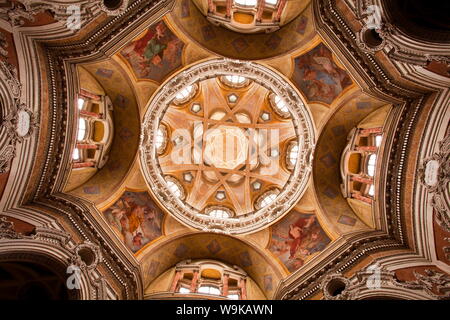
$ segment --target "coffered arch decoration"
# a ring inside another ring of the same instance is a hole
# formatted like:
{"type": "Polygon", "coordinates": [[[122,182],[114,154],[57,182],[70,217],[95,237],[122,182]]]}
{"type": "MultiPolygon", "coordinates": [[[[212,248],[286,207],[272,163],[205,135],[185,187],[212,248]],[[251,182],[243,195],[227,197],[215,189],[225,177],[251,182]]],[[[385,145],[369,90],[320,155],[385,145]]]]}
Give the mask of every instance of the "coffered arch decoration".
{"type": "Polygon", "coordinates": [[[264,252],[250,243],[238,238],[220,234],[202,233],[190,233],[175,236],[157,243],[155,245],[148,247],[137,256],[142,265],[144,287],[146,288],[156,279],[166,271],[173,267],[178,263],[187,259],[209,259],[218,260],[231,265],[235,265],[243,269],[256,283],[268,299],[272,298],[278,283],[285,276],[285,272],[264,252]]]}
{"type": "MultiPolygon", "coordinates": [[[[106,61],[81,65],[78,69],[78,80],[80,84],[80,89],[88,92],[106,96],[110,99],[112,106],[112,118],[113,136],[110,145],[107,159],[102,168],[98,169],[92,168],[73,169],[66,186],[66,192],[89,200],[100,206],[105,201],[120,187],[133,165],[138,148],[140,127],[139,120],[139,110],[133,86],[127,72],[119,64],[111,59],[106,61]]],[[[75,140],[72,145],[75,149],[75,140]]]]}
{"type": "Polygon", "coordinates": [[[330,117],[322,131],[317,143],[314,157],[313,172],[314,187],[317,199],[324,215],[324,219],[335,232],[342,234],[351,231],[372,229],[373,225],[366,225],[359,217],[344,198],[339,187],[341,183],[341,156],[347,144],[347,138],[351,130],[372,112],[386,105],[386,102],[375,99],[365,94],[358,90],[349,96],[338,106],[330,117]]]}
{"type": "Polygon", "coordinates": [[[248,34],[235,32],[211,23],[204,14],[208,9],[202,4],[199,5],[201,11],[193,1],[177,0],[174,9],[168,17],[188,38],[207,50],[216,55],[237,59],[250,60],[266,59],[288,54],[301,46],[306,44],[313,38],[316,33],[314,28],[312,10],[309,0],[298,3],[290,3],[286,0],[287,6],[295,8],[295,17],[291,17],[289,22],[282,26],[279,30],[269,33],[248,34]]]}
{"type": "Polygon", "coordinates": [[[260,64],[224,59],[202,61],[187,68],[167,81],[163,87],[155,93],[147,109],[142,127],[140,159],[144,177],[151,191],[162,207],[182,223],[198,229],[231,234],[249,233],[254,232],[279,219],[293,207],[303,194],[309,180],[311,157],[314,148],[315,134],[311,116],[300,95],[286,79],[275,71],[260,64]],[[171,124],[177,130],[169,135],[173,150],[165,156],[156,157],[158,147],[156,138],[160,123],[171,124]],[[298,141],[298,155],[294,169],[285,171],[282,166],[286,163],[280,155],[284,151],[283,142],[298,141]],[[229,76],[234,74],[241,75],[252,82],[247,89],[237,88],[220,91],[220,76],[229,76]],[[270,102],[262,99],[271,97],[267,92],[272,92],[285,102],[281,107],[290,113],[290,119],[276,120],[275,113],[270,112],[270,102]],[[222,204],[234,211],[233,215],[218,219],[204,214],[207,203],[222,204]],[[179,112],[179,106],[172,104],[172,100],[189,96],[193,90],[197,92],[188,103],[186,113],[179,112]],[[223,144],[227,136],[234,139],[230,150],[223,144]],[[188,121],[176,122],[185,113],[188,121]],[[202,94],[208,97],[208,101],[199,102],[202,94]],[[218,154],[218,148],[227,152],[218,154]],[[254,192],[260,190],[258,198],[254,192]],[[275,175],[266,172],[275,171],[275,175]]]}

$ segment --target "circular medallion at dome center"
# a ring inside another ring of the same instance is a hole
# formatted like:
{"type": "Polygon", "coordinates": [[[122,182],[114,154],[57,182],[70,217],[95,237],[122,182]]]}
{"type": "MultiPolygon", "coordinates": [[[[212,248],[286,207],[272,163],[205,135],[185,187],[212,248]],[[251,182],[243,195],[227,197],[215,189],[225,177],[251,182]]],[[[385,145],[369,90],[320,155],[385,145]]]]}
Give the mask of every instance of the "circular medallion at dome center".
{"type": "Polygon", "coordinates": [[[228,169],[234,169],[240,165],[244,164],[247,159],[249,142],[248,144],[248,138],[243,130],[244,129],[222,125],[214,129],[208,131],[205,136],[205,145],[206,143],[204,154],[205,162],[217,168],[228,169]]]}

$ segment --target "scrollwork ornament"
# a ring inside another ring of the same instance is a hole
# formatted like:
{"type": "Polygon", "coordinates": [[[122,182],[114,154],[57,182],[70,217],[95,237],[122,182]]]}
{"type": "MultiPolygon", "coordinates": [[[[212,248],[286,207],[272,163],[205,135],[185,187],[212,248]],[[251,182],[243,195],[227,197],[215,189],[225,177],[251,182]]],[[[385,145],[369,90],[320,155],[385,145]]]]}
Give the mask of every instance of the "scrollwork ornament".
{"type": "Polygon", "coordinates": [[[17,143],[23,143],[24,139],[28,138],[34,134],[35,130],[39,127],[38,120],[38,116],[28,109],[26,105],[22,103],[17,106],[17,110],[14,112],[9,114],[3,119],[5,127],[7,128],[10,142],[13,146],[17,143]]]}
{"type": "Polygon", "coordinates": [[[429,269],[424,269],[425,275],[421,274],[415,271],[413,273],[416,279],[417,280],[412,281],[402,282],[397,282],[397,285],[406,288],[416,290],[423,290],[429,295],[435,299],[440,300],[446,300],[450,299],[450,275],[437,271],[429,269]]]}
{"type": "Polygon", "coordinates": [[[350,290],[351,286],[351,281],[342,275],[342,274],[337,273],[333,274],[330,274],[325,277],[320,286],[323,292],[325,300],[353,300],[355,293],[355,291],[350,290]],[[330,288],[333,287],[334,283],[339,283],[343,288],[340,293],[334,294],[330,291],[330,288]]]}
{"type": "Polygon", "coordinates": [[[5,217],[0,217],[0,240],[3,239],[20,239],[24,237],[19,233],[15,231],[13,222],[8,221],[5,217]]]}
{"type": "Polygon", "coordinates": [[[448,194],[448,190],[450,183],[450,134],[447,133],[447,135],[439,144],[439,151],[431,156],[423,160],[421,167],[418,170],[419,180],[431,195],[431,205],[435,210],[435,220],[445,231],[450,232],[450,195],[448,194]]]}

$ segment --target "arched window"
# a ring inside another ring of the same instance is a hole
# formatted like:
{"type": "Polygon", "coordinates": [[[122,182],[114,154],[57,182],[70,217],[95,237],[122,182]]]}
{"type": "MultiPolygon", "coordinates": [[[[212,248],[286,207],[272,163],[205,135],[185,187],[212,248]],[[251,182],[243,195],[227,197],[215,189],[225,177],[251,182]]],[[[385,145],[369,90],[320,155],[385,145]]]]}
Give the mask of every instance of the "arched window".
{"type": "Polygon", "coordinates": [[[84,108],[86,101],[84,98],[80,97],[78,99],[78,109],[81,110],[84,108]]]}
{"type": "Polygon", "coordinates": [[[288,147],[287,150],[286,160],[287,162],[287,166],[289,169],[293,169],[295,166],[297,162],[299,153],[299,146],[297,142],[291,142],[288,147]]]}
{"type": "Polygon", "coordinates": [[[155,140],[155,144],[157,151],[158,154],[163,154],[167,146],[167,139],[168,141],[167,134],[168,136],[167,128],[165,125],[161,124],[158,129],[156,135],[155,140]]]}
{"type": "Polygon", "coordinates": [[[86,136],[86,121],[85,119],[80,117],[79,120],[78,125],[77,140],[80,141],[84,140],[86,136]]]}
{"type": "Polygon", "coordinates": [[[246,6],[253,6],[251,7],[256,6],[257,2],[257,0],[234,0],[235,4],[246,6]]]}
{"type": "Polygon", "coordinates": [[[219,288],[212,286],[200,286],[198,290],[198,293],[202,293],[207,294],[216,295],[220,296],[221,294],[221,292],[219,288]]]}
{"type": "Polygon", "coordinates": [[[75,162],[76,161],[80,160],[80,150],[78,148],[74,148],[72,156],[72,158],[75,162]]]}
{"type": "Polygon", "coordinates": [[[160,127],[157,131],[157,133],[155,143],[157,148],[159,149],[163,145],[165,141],[165,137],[163,132],[161,128],[160,127]]]}
{"type": "Polygon", "coordinates": [[[273,5],[273,6],[277,5],[278,1],[279,0],[265,0],[265,3],[269,5],[273,5]]]}
{"type": "Polygon", "coordinates": [[[371,154],[369,157],[368,163],[367,166],[367,174],[372,177],[374,176],[375,172],[376,162],[377,156],[375,154],[371,154]]]}
{"type": "Polygon", "coordinates": [[[173,103],[176,105],[180,105],[186,103],[196,95],[198,89],[198,85],[194,83],[195,84],[189,85],[187,86],[178,91],[174,98],[173,103]]]}
{"type": "Polygon", "coordinates": [[[277,197],[279,193],[279,190],[275,189],[267,191],[260,196],[257,200],[255,204],[255,208],[258,210],[262,209],[267,206],[271,204],[277,197]]]}
{"type": "Polygon", "coordinates": [[[271,194],[264,196],[261,201],[261,207],[264,207],[268,205],[273,202],[276,198],[276,195],[274,194],[271,194]]]}
{"type": "Polygon", "coordinates": [[[177,198],[183,199],[184,197],[184,191],[181,185],[178,181],[178,180],[170,176],[166,176],[165,178],[167,186],[170,192],[177,198]]]}
{"type": "Polygon", "coordinates": [[[285,102],[282,98],[277,95],[274,99],[276,105],[279,110],[285,113],[289,112],[289,110],[285,102]]]}
{"type": "Polygon", "coordinates": [[[273,94],[272,93],[269,97],[270,103],[273,109],[277,115],[283,118],[290,118],[291,116],[288,106],[283,98],[277,95],[273,94]]]}
{"type": "Polygon", "coordinates": [[[177,100],[182,100],[187,98],[191,94],[193,90],[193,85],[192,87],[191,85],[186,87],[179,92],[177,94],[175,97],[177,100]]]}
{"type": "Polygon", "coordinates": [[[372,184],[369,189],[368,194],[369,196],[373,197],[375,193],[375,186],[372,184]]]}
{"type": "Polygon", "coordinates": [[[225,84],[234,87],[241,87],[247,84],[248,80],[248,79],[242,76],[238,75],[229,75],[225,76],[223,80],[224,80],[225,84]]]}
{"type": "Polygon", "coordinates": [[[183,294],[187,294],[190,293],[190,289],[189,289],[185,287],[180,287],[179,291],[178,292],[183,294]]]}
{"type": "Polygon", "coordinates": [[[230,217],[229,213],[224,210],[219,209],[215,209],[210,211],[209,215],[214,218],[219,218],[226,219],[230,217]]]}

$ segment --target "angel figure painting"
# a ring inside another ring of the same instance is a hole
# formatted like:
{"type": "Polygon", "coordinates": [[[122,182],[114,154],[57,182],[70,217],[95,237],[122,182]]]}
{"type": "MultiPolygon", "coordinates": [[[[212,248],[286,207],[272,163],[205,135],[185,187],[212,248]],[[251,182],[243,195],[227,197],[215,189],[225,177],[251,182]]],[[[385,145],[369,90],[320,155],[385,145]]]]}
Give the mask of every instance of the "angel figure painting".
{"type": "Polygon", "coordinates": [[[269,249],[285,266],[291,272],[293,272],[302,266],[308,257],[323,250],[331,241],[320,225],[315,215],[311,214],[300,213],[294,210],[290,212],[287,216],[273,226],[269,245],[269,249]]]}
{"type": "Polygon", "coordinates": [[[176,37],[162,20],[155,26],[150,28],[127,45],[120,53],[128,62],[138,79],[146,79],[160,82],[171,72],[182,65],[181,57],[184,44],[181,40],[176,37]]]}
{"type": "Polygon", "coordinates": [[[293,79],[296,84],[305,95],[310,102],[316,101],[331,104],[343,90],[352,84],[352,82],[347,72],[337,66],[333,59],[332,53],[325,45],[321,44],[305,54],[295,59],[295,65],[293,79]]]}
{"type": "Polygon", "coordinates": [[[117,231],[128,248],[135,252],[139,250],[146,244],[162,235],[162,222],[164,215],[162,211],[155,204],[147,192],[134,192],[126,191],[115,203],[104,212],[105,217],[112,228],[117,231]]]}

